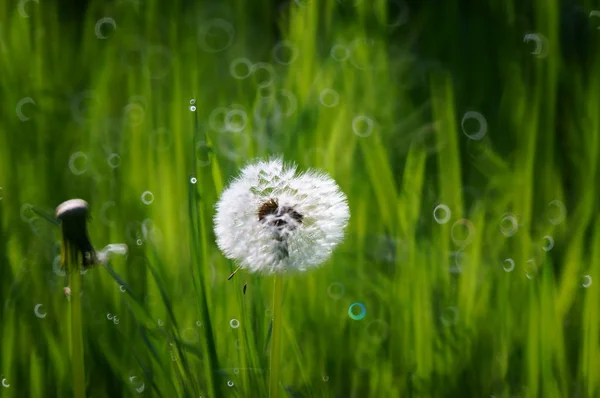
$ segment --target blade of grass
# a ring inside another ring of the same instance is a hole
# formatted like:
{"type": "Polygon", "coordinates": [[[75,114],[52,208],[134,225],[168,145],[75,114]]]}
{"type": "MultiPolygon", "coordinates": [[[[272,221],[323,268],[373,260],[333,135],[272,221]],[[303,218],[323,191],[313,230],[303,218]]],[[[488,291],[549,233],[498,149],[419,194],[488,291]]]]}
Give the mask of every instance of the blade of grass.
{"type": "MultiPolygon", "coordinates": [[[[207,231],[204,210],[205,203],[195,184],[191,184],[188,193],[188,206],[190,239],[191,263],[194,287],[199,299],[199,306],[200,318],[204,327],[203,350],[207,355],[203,363],[205,373],[208,377],[208,395],[222,396],[221,386],[213,369],[219,368],[219,363],[212,332],[213,328],[210,315],[207,293],[207,285],[204,276],[204,270],[208,268],[208,246],[207,231]]],[[[200,132],[197,112],[193,112],[195,133],[200,132]]],[[[193,145],[194,151],[192,158],[192,172],[197,172],[195,145],[193,145]]],[[[198,181],[209,181],[207,173],[203,172],[203,177],[198,181]]],[[[215,161],[216,157],[211,155],[211,161],[215,161]]]]}

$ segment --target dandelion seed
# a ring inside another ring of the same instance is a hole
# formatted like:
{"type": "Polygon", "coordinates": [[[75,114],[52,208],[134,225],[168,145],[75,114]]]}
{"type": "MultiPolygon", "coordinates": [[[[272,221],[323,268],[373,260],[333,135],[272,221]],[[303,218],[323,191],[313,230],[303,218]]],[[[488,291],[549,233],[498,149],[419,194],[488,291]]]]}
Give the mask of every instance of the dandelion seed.
{"type": "Polygon", "coordinates": [[[228,278],[228,280],[231,280],[239,270],[242,267],[238,267],[235,271],[232,272],[228,278]]]}
{"type": "Polygon", "coordinates": [[[225,256],[238,262],[240,267],[248,271],[274,274],[291,270],[304,271],[319,266],[329,258],[333,250],[342,240],[350,215],[346,196],[333,179],[323,172],[312,170],[297,174],[295,165],[286,165],[281,158],[273,158],[267,161],[257,161],[246,166],[238,177],[224,191],[216,207],[215,230],[218,245],[225,256]]]}
{"type": "MultiPolygon", "coordinates": [[[[125,244],[110,244],[105,246],[101,251],[97,253],[97,257],[100,264],[106,264],[111,255],[116,254],[124,256],[128,254],[128,246],[125,244]]],[[[124,291],[124,289],[120,291],[124,291]]]]}

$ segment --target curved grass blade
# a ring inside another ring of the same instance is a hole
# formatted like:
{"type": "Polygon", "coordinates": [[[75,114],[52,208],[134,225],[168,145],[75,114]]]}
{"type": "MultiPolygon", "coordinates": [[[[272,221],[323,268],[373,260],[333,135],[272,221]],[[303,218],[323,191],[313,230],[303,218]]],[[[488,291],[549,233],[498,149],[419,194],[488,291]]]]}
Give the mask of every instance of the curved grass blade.
{"type": "Polygon", "coordinates": [[[57,226],[60,226],[60,222],[58,219],[51,215],[35,207],[31,207],[31,210],[49,222],[57,226]]]}

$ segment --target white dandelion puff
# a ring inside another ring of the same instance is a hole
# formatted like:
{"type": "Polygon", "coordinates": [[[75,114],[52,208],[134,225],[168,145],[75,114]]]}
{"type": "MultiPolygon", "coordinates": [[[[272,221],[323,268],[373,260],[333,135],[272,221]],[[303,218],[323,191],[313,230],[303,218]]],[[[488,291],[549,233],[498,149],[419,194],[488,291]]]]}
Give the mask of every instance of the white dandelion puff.
{"type": "Polygon", "coordinates": [[[238,262],[240,267],[250,272],[279,273],[291,270],[304,271],[319,266],[331,256],[333,250],[343,239],[350,215],[346,196],[333,179],[323,172],[312,170],[297,174],[295,164],[284,164],[282,158],[273,158],[267,161],[257,161],[246,166],[239,175],[223,192],[217,205],[214,220],[218,246],[225,256],[238,262]]]}

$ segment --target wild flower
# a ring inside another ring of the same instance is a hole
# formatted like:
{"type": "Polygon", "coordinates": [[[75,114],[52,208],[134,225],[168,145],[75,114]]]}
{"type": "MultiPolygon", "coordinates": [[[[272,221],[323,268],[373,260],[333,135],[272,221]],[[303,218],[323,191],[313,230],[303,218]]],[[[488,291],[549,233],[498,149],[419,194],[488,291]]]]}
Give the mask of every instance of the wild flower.
{"type": "Polygon", "coordinates": [[[281,158],[276,157],[265,161],[259,160],[247,165],[223,192],[217,205],[214,220],[218,246],[225,256],[238,262],[240,267],[249,271],[273,274],[292,270],[303,271],[319,266],[329,258],[333,250],[343,239],[350,215],[346,196],[333,179],[323,172],[311,169],[299,174],[295,164],[285,164],[281,158]]]}
{"type": "MultiPolygon", "coordinates": [[[[101,265],[106,264],[111,254],[126,254],[128,249],[126,244],[109,244],[98,253],[94,248],[89,238],[87,227],[87,222],[89,215],[89,207],[87,202],[81,199],[74,199],[61,203],[56,210],[56,217],[60,220],[62,225],[63,245],[63,250],[72,250],[74,256],[73,260],[75,264],[81,264],[84,269],[97,265],[101,265]]],[[[65,252],[63,251],[61,264],[64,268],[67,256],[65,252]]]]}
{"type": "Polygon", "coordinates": [[[89,207],[87,202],[81,199],[73,199],[62,203],[56,208],[56,216],[62,224],[62,236],[63,240],[61,260],[61,266],[65,268],[69,281],[69,286],[64,288],[64,292],[70,302],[70,323],[71,357],[73,384],[73,393],[76,398],[82,398],[86,397],[85,384],[84,355],[82,312],[81,306],[82,280],[81,273],[89,267],[100,264],[106,264],[109,254],[113,252],[126,253],[127,246],[123,245],[109,245],[97,254],[89,238],[87,228],[87,221],[89,213],[89,207]]]}
{"type": "MultiPolygon", "coordinates": [[[[217,244],[225,256],[236,261],[240,267],[252,273],[257,272],[275,275],[274,281],[270,354],[269,397],[278,398],[280,389],[279,368],[282,322],[282,278],[280,274],[290,271],[304,271],[319,266],[331,256],[333,250],[343,239],[350,216],[347,198],[333,179],[324,172],[310,169],[299,173],[295,164],[284,164],[282,157],[275,157],[266,161],[258,160],[248,164],[223,192],[216,206],[214,221],[217,244]]],[[[236,269],[229,278],[233,277],[236,269]]]]}

